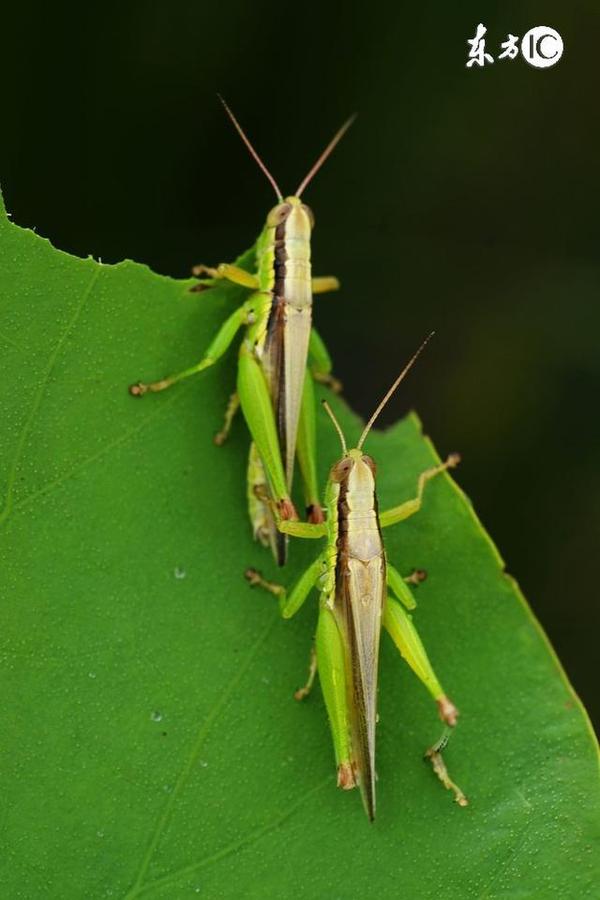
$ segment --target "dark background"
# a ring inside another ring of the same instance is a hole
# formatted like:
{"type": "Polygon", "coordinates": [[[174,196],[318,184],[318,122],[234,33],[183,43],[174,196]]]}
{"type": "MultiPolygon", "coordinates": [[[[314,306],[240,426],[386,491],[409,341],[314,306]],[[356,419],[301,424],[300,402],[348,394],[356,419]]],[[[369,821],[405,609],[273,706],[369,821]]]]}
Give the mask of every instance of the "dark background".
{"type": "Polygon", "coordinates": [[[2,130],[0,179],[8,209],[18,224],[34,227],[61,249],[111,262],[130,256],[160,272],[185,277],[193,263],[228,260],[253,242],[275,197],[240,143],[215,96],[218,90],[227,98],[285,191],[291,193],[339,124],[354,110],[360,114],[355,126],[305,194],[318,219],[314,240],[315,273],[340,276],[343,292],[316,298],[316,321],[330,348],[350,402],[365,416],[428,331],[438,332],[409,381],[382,417],[388,424],[414,405],[442,454],[460,448],[464,459],[458,477],[536,611],[596,723],[600,720],[596,657],[599,622],[596,594],[600,485],[597,462],[600,371],[598,348],[600,265],[598,259],[598,45],[600,14],[593,3],[420,3],[315,4],[135,0],[111,6],[31,2],[3,16],[2,130]],[[467,44],[481,20],[487,27],[488,49],[495,55],[509,31],[521,37],[533,25],[551,25],[562,34],[566,52],[555,68],[537,71],[519,58],[467,70],[467,44]]]}

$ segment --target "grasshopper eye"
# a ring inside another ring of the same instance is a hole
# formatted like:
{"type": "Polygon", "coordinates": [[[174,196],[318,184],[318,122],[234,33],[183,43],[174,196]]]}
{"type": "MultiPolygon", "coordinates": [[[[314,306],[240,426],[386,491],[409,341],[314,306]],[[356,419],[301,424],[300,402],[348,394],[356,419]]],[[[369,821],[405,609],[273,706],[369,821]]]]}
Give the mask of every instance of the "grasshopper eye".
{"type": "Polygon", "coordinates": [[[345,457],[333,466],[330,473],[331,480],[338,483],[343,482],[348,476],[354,466],[354,462],[351,458],[345,457]]]}
{"type": "Polygon", "coordinates": [[[315,226],[315,218],[313,212],[311,208],[305,204],[302,204],[302,209],[308,217],[310,224],[312,230],[315,226]]]}
{"type": "Polygon", "coordinates": [[[362,456],[362,460],[368,467],[371,471],[374,477],[377,471],[377,467],[375,462],[372,457],[366,454],[362,456]]]}
{"type": "Polygon", "coordinates": [[[267,217],[267,225],[270,227],[275,227],[283,223],[289,215],[291,211],[291,206],[287,203],[281,203],[274,207],[269,213],[267,217]]]}

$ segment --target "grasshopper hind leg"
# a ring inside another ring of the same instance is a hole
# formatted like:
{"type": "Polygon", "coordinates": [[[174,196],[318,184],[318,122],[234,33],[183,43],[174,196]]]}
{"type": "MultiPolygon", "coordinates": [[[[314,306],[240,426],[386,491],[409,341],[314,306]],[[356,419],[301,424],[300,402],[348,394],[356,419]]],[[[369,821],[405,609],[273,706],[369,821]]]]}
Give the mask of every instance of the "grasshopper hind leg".
{"type": "Polygon", "coordinates": [[[442,735],[438,741],[424,753],[424,759],[430,761],[434,772],[445,788],[453,793],[455,801],[459,806],[464,807],[469,806],[469,801],[461,789],[450,777],[445,763],[442,756],[442,751],[446,748],[452,731],[446,726],[442,735]]]}
{"type": "Polygon", "coordinates": [[[271,506],[260,497],[270,492],[264,467],[254,442],[250,446],[247,475],[247,490],[248,510],[254,537],[265,547],[270,546],[275,560],[280,567],[286,563],[288,536],[278,531],[271,506]]]}
{"type": "MultiPolygon", "coordinates": [[[[458,717],[458,711],[443,689],[432,667],[422,642],[410,616],[399,602],[388,595],[384,615],[384,625],[402,656],[436,701],[440,717],[445,725],[442,737],[426,751],[425,756],[431,763],[434,772],[446,789],[452,791],[456,802],[461,806],[468,806],[468,800],[460,788],[451,779],[442,756],[458,717]]],[[[392,567],[390,567],[392,577],[388,577],[388,582],[393,591],[406,603],[403,592],[410,592],[404,581],[392,567]]]]}

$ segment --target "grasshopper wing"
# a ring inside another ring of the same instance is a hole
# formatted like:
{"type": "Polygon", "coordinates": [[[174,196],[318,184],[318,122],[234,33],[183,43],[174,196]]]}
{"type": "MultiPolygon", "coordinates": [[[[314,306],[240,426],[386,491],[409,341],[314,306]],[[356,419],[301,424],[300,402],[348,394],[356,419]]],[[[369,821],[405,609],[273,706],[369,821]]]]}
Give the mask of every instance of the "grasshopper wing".
{"type": "Polygon", "coordinates": [[[385,594],[385,564],[383,555],[377,556],[366,562],[356,558],[349,558],[341,553],[335,605],[340,616],[346,643],[350,717],[353,761],[365,809],[371,821],[375,815],[375,738],[377,707],[378,660],[382,613],[385,594]]]}
{"type": "MultiPolygon", "coordinates": [[[[311,306],[299,308],[276,297],[271,312],[262,360],[274,407],[279,443],[284,462],[288,487],[291,491],[299,421],[311,325],[311,306]]],[[[273,541],[280,566],[285,562],[286,539],[273,525],[273,541]]]]}

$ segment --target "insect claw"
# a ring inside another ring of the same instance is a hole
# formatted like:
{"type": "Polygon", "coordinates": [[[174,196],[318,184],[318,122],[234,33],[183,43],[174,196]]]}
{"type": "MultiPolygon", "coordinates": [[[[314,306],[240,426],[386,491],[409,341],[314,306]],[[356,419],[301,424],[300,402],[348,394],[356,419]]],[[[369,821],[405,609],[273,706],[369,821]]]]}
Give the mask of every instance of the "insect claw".
{"type": "Polygon", "coordinates": [[[137,397],[142,396],[147,392],[148,388],[144,383],[139,382],[129,386],[128,390],[131,396],[137,397]]]}
{"type": "Polygon", "coordinates": [[[447,458],[446,463],[449,468],[453,468],[457,466],[461,461],[461,454],[457,452],[452,452],[447,458]]]}
{"type": "Polygon", "coordinates": [[[244,572],[244,576],[251,586],[255,586],[260,585],[262,581],[262,577],[259,571],[253,568],[249,568],[244,572]]]}
{"type": "Polygon", "coordinates": [[[442,721],[452,727],[456,726],[459,712],[452,702],[444,695],[437,700],[438,710],[442,721]]]}
{"type": "Polygon", "coordinates": [[[219,276],[218,268],[212,267],[202,264],[197,264],[192,267],[191,272],[193,276],[198,277],[204,275],[209,275],[212,279],[219,276]]]}
{"type": "Polygon", "coordinates": [[[415,569],[409,576],[404,579],[409,584],[417,585],[421,583],[427,579],[428,575],[427,571],[424,569],[415,569]]]}

